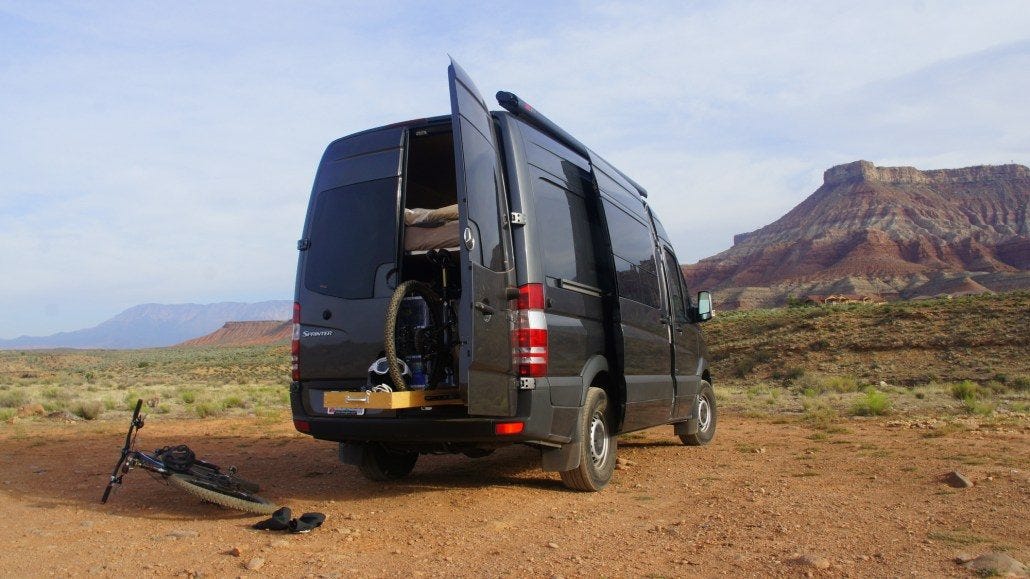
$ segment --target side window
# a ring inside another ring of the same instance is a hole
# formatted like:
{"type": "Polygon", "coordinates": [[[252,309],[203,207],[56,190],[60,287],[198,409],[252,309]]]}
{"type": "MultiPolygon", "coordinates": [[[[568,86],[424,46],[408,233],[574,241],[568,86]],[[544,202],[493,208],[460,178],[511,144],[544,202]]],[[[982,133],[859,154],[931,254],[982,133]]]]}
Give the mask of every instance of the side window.
{"type": "Polygon", "coordinates": [[[658,309],[660,302],[660,297],[652,234],[649,227],[606,199],[604,203],[605,214],[608,224],[613,251],[620,296],[658,309]]]}
{"type": "Polygon", "coordinates": [[[542,178],[537,178],[534,183],[538,229],[542,245],[545,276],[569,280],[594,287],[599,285],[590,228],[585,201],[581,196],[542,178]]]}
{"type": "Polygon", "coordinates": [[[686,293],[683,281],[682,271],[678,264],[674,254],[668,248],[664,248],[665,267],[668,279],[670,307],[670,311],[675,320],[680,323],[685,323],[689,321],[685,297],[686,293]]]}

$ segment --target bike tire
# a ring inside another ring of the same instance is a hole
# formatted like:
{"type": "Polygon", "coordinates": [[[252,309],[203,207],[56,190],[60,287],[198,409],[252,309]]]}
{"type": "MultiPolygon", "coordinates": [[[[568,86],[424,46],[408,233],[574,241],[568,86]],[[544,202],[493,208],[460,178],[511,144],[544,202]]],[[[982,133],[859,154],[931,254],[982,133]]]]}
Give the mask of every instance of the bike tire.
{"type": "Polygon", "coordinates": [[[177,473],[169,476],[168,481],[172,484],[195,496],[207,501],[226,507],[258,514],[270,514],[279,509],[278,505],[264,498],[246,491],[222,488],[200,478],[191,475],[177,473]]]}
{"type": "MultiPolygon", "coordinates": [[[[425,300],[429,309],[432,324],[440,324],[437,313],[442,304],[441,298],[425,283],[415,280],[408,280],[398,285],[391,297],[388,307],[384,332],[384,348],[389,368],[389,374],[394,384],[394,390],[409,390],[400,371],[398,361],[400,357],[397,351],[396,340],[397,319],[404,299],[411,296],[419,296],[425,300]]],[[[441,359],[434,362],[432,370],[427,382],[427,389],[432,389],[441,378],[442,366],[442,353],[441,359]]]]}

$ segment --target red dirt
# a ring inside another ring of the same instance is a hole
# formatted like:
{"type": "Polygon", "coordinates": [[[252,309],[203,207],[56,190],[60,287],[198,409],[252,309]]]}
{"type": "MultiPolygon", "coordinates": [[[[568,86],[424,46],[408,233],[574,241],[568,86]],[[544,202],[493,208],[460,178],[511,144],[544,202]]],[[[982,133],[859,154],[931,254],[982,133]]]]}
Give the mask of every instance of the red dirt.
{"type": "Polygon", "coordinates": [[[478,460],[449,456],[423,457],[410,479],[383,485],[363,481],[356,469],[338,464],[335,445],[296,434],[282,421],[270,426],[255,419],[150,422],[140,435],[143,448],[186,442],[202,456],[224,465],[235,463],[243,476],[264,483],[266,496],[289,505],[296,514],[318,510],[328,515],[324,527],[304,536],[250,530],[259,518],[203,503],[134,470],[106,506],[97,502],[122,441],[121,422],[59,424],[32,422],[0,427],[0,508],[7,522],[0,530],[0,575],[243,575],[532,575],[701,576],[724,575],[928,576],[969,575],[951,560],[956,554],[1003,550],[1025,562],[1030,555],[1028,517],[1030,429],[966,430],[926,439],[924,430],[877,419],[845,421],[847,433],[828,435],[796,424],[726,415],[714,443],[702,448],[682,447],[666,426],[620,439],[620,456],[632,461],[601,494],[565,491],[556,474],[539,471],[536,451],[515,446],[478,460]],[[969,490],[943,485],[940,477],[957,467],[977,484],[969,490]],[[791,560],[802,553],[827,559],[828,570],[791,560]],[[255,556],[266,561],[255,573],[244,567],[255,556]],[[236,546],[241,557],[226,553],[236,546]]]}

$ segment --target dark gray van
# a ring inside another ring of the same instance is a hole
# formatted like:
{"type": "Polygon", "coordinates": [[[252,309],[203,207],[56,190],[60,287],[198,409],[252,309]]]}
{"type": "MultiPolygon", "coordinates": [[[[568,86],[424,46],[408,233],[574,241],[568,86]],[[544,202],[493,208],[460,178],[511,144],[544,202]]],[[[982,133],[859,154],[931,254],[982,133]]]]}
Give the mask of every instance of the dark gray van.
{"type": "Polygon", "coordinates": [[[496,96],[504,111],[492,112],[468,76],[453,60],[449,69],[451,115],[374,128],[330,143],[318,167],[301,241],[294,308],[292,410],[295,428],[316,438],[340,443],[340,458],[376,481],[409,475],[421,453],[460,453],[479,458],[504,445],[518,443],[540,448],[544,470],[558,471],[567,487],[598,491],[609,482],[615,465],[618,434],[669,423],[686,445],[710,442],[716,430],[716,406],[706,347],[698,324],[712,317],[711,297],[706,291],[691,300],[667,233],[645,201],[647,191],[516,96],[502,91],[496,96]]]}

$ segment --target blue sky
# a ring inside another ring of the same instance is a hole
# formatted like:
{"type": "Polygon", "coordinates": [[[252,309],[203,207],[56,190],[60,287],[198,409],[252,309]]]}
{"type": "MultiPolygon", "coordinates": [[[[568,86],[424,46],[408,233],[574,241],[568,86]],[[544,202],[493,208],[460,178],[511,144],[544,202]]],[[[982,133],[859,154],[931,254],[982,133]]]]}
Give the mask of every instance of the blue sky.
{"type": "Polygon", "coordinates": [[[1030,13],[1025,2],[508,2],[454,3],[244,2],[0,2],[0,269],[0,339],[89,327],[139,302],[171,303],[289,299],[292,295],[296,248],[315,167],[325,144],[337,137],[376,125],[448,112],[447,54],[457,58],[487,96],[503,88],[517,93],[647,187],[685,263],[728,249],[734,235],[772,222],[817,188],[827,167],[860,159],[929,169],[1030,161],[1030,13]]]}

